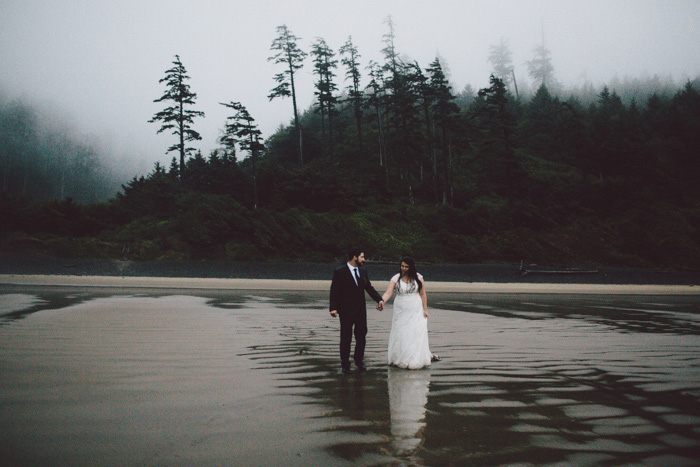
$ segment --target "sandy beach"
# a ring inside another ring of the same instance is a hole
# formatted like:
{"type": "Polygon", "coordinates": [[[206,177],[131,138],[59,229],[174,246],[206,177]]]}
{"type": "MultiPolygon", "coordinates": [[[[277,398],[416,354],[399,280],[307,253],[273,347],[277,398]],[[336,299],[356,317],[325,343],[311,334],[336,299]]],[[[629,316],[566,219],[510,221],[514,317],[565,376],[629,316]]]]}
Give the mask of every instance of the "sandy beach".
{"type": "Polygon", "coordinates": [[[118,466],[352,466],[413,466],[696,465],[700,446],[700,300],[696,286],[588,284],[429,283],[431,350],[443,358],[422,371],[407,371],[385,366],[392,305],[383,312],[370,310],[366,373],[340,374],[337,351],[338,323],[327,313],[327,280],[234,279],[42,275],[3,275],[0,279],[0,446],[6,466],[85,465],[118,466]]]}
{"type": "MultiPolygon", "coordinates": [[[[328,291],[330,286],[330,280],[255,279],[244,278],[156,277],[110,276],[40,275],[0,274],[0,285],[11,286],[26,286],[72,288],[138,289],[189,290],[271,290],[328,291]]],[[[443,282],[430,281],[428,285],[429,290],[435,292],[476,293],[562,294],[648,294],[695,295],[700,294],[700,286],[693,285],[642,284],[540,283],[522,283],[443,282]]],[[[388,281],[373,281],[375,289],[383,291],[388,285],[388,281]]]]}

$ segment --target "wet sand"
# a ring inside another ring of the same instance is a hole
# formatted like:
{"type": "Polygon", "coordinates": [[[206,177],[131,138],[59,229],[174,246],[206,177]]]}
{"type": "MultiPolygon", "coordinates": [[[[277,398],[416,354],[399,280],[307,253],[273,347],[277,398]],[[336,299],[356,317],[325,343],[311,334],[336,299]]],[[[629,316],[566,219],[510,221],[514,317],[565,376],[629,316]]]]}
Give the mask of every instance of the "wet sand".
{"type": "MultiPolygon", "coordinates": [[[[0,274],[0,286],[27,286],[57,288],[93,288],[141,290],[145,289],[182,290],[251,290],[328,291],[330,286],[330,280],[255,279],[245,278],[156,277],[112,276],[44,275],[26,274],[0,274]]],[[[700,285],[656,284],[606,284],[584,283],[528,283],[518,282],[506,283],[438,281],[428,281],[429,291],[440,292],[485,293],[517,293],[530,294],[534,293],[557,294],[641,294],[700,295],[700,285]]],[[[388,285],[388,281],[376,280],[372,284],[378,291],[383,292],[388,285]]]]}
{"type": "Polygon", "coordinates": [[[418,372],[385,367],[386,349],[391,320],[391,304],[385,312],[370,311],[367,355],[368,373],[340,374],[337,354],[338,322],[327,315],[327,290],[134,288],[116,292],[111,287],[35,286],[0,286],[0,449],[7,465],[201,466],[498,465],[697,465],[700,443],[700,298],[697,294],[540,294],[433,291],[430,296],[430,348],[443,359],[418,372]]]}

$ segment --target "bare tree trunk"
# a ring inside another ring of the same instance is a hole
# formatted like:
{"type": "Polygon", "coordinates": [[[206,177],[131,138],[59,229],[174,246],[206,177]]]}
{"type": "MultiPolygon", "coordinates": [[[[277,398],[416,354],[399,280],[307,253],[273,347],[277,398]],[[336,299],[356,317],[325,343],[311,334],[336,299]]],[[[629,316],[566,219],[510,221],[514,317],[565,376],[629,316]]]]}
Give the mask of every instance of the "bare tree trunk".
{"type": "Polygon", "coordinates": [[[378,106],[376,109],[377,121],[378,127],[379,149],[379,165],[383,167],[386,163],[385,158],[385,150],[383,130],[382,120],[381,113],[378,106]]]}
{"type": "Polygon", "coordinates": [[[184,129],[184,114],[183,103],[180,99],[179,106],[179,132],[180,144],[179,148],[180,156],[180,178],[182,181],[184,177],[185,165],[185,152],[184,129]]]}
{"type": "Polygon", "coordinates": [[[290,78],[293,106],[295,123],[295,127],[297,131],[298,145],[298,154],[300,163],[303,167],[304,162],[303,155],[302,134],[299,122],[295,85],[294,82],[294,70],[290,61],[290,78]]]}
{"type": "Polygon", "coordinates": [[[362,122],[361,123],[362,117],[361,110],[359,106],[360,105],[355,104],[355,115],[356,123],[358,134],[358,139],[360,147],[364,146],[363,145],[363,141],[362,122]]]}
{"type": "Polygon", "coordinates": [[[257,147],[256,149],[257,141],[256,137],[256,141],[251,145],[253,148],[251,152],[253,169],[253,178],[254,200],[254,209],[257,210],[259,203],[258,184],[257,177],[258,173],[257,168],[257,147]]]}
{"type": "Polygon", "coordinates": [[[433,182],[434,200],[437,205],[439,193],[438,186],[438,170],[437,153],[434,139],[432,135],[432,130],[430,133],[430,143],[432,155],[432,174],[433,182]]]}
{"type": "Polygon", "coordinates": [[[445,128],[443,126],[441,137],[442,141],[441,143],[444,161],[443,168],[443,197],[442,204],[445,205],[449,203],[450,181],[451,159],[451,145],[447,141],[447,137],[445,128]]]}

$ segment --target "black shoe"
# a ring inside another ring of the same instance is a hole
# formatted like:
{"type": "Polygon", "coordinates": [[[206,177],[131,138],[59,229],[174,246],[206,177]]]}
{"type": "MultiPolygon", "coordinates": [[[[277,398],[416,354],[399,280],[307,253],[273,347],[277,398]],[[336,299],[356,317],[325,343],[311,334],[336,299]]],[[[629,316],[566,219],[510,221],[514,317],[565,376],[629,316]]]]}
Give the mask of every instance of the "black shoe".
{"type": "Polygon", "coordinates": [[[347,375],[352,373],[351,369],[347,367],[343,367],[342,369],[342,373],[347,375]]]}
{"type": "Polygon", "coordinates": [[[366,366],[362,363],[355,363],[355,364],[359,371],[363,372],[368,370],[367,369],[366,366]]]}

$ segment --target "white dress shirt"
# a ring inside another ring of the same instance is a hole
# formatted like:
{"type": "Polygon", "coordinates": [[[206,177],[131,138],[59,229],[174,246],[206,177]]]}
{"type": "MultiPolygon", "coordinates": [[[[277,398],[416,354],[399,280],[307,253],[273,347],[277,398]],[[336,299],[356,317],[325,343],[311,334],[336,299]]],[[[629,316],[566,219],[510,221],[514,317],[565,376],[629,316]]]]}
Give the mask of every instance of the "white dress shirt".
{"type": "Polygon", "coordinates": [[[350,263],[347,263],[348,267],[350,268],[351,274],[357,285],[359,286],[358,280],[359,274],[359,268],[351,265],[350,263]],[[357,271],[357,275],[356,276],[355,271],[357,271]]]}

